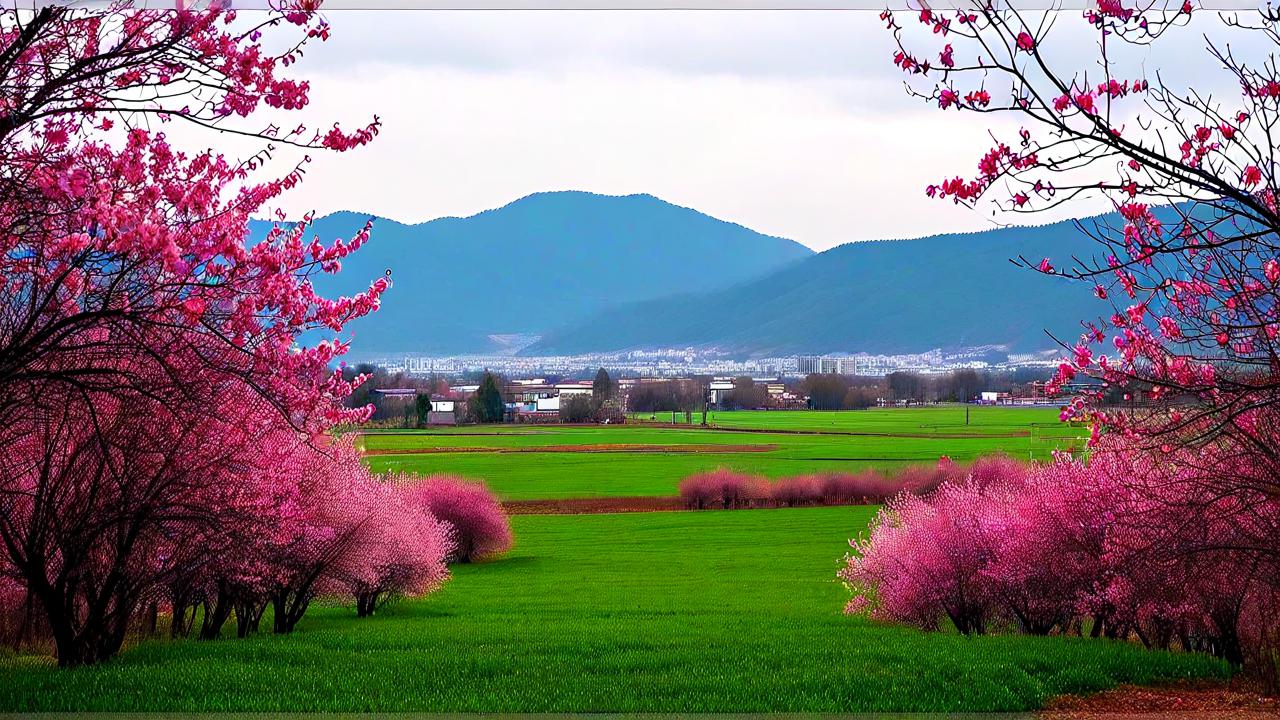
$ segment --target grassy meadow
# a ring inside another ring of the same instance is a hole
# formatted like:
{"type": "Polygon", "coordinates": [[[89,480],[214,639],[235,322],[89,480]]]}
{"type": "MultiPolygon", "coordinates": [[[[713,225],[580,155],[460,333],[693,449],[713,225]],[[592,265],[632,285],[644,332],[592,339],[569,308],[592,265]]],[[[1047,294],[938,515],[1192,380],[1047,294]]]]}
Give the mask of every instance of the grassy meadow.
{"type": "Polygon", "coordinates": [[[514,425],[364,433],[361,443],[371,454],[367,461],[372,468],[425,474],[447,472],[485,480],[504,500],[549,499],[580,497],[673,495],[681,478],[693,473],[723,467],[775,477],[827,470],[859,470],[870,467],[890,472],[910,463],[935,463],[943,454],[961,462],[999,451],[1021,459],[1046,459],[1054,449],[1082,446],[1088,430],[1059,423],[1056,409],[973,407],[966,426],[964,406],[922,408],[832,412],[808,411],[745,411],[712,413],[713,428],[665,427],[648,422],[620,426],[578,427],[514,425]]]}
{"type": "MultiPolygon", "coordinates": [[[[445,588],[425,598],[404,599],[371,618],[357,619],[353,608],[319,601],[292,636],[257,635],[246,640],[145,640],[102,666],[59,671],[47,656],[0,654],[0,711],[268,711],[689,712],[1016,711],[1039,708],[1050,696],[1174,678],[1225,676],[1227,666],[1204,655],[1147,652],[1133,644],[1096,640],[926,633],[842,615],[847,592],[834,578],[849,539],[864,532],[877,509],[869,506],[769,510],[513,516],[516,550],[496,562],[456,566],[445,588]]],[[[1084,429],[1060,425],[1053,410],[974,408],[965,426],[963,407],[849,412],[746,412],[713,414],[714,429],[660,427],[646,422],[607,427],[495,426],[364,433],[359,440],[373,469],[453,473],[486,480],[505,500],[673,494],[683,475],[721,466],[776,476],[826,469],[894,468],[910,462],[936,462],[941,454],[964,461],[992,451],[1043,459],[1056,447],[1079,446],[1084,429]]]]}
{"type": "Polygon", "coordinates": [[[842,508],[513,517],[518,546],[509,556],[491,563],[457,567],[447,587],[424,599],[406,600],[373,618],[357,619],[352,608],[332,606],[314,608],[293,636],[213,641],[148,641],[103,666],[58,672],[46,658],[0,658],[0,710],[163,711],[636,711],[671,712],[1021,710],[1039,707],[1048,696],[1163,678],[1225,675],[1225,666],[1202,655],[1148,652],[1132,644],[1064,638],[968,637],[873,624],[841,614],[846,591],[833,579],[848,538],[867,526],[873,508],[842,508]]]}

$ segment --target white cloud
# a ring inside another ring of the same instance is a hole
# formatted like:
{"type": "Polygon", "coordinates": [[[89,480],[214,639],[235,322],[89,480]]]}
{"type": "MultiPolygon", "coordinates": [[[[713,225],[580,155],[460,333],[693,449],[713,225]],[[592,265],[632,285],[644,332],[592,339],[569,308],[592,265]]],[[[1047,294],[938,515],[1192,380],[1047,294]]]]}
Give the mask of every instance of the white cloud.
{"type": "MultiPolygon", "coordinates": [[[[468,215],[540,190],[577,189],[613,194],[644,192],[819,249],[852,240],[910,236],[990,227],[991,210],[971,211],[924,198],[923,187],[946,175],[971,174],[993,131],[1010,138],[1017,126],[985,114],[943,113],[906,97],[890,59],[891,43],[873,12],[484,13],[347,11],[331,13],[335,39],[311,52],[301,68],[314,87],[306,122],[337,119],[353,125],[377,113],[385,124],[380,138],[368,148],[314,160],[304,187],[286,197],[285,211],[353,209],[411,222],[447,215],[468,215]]],[[[1059,26],[1082,24],[1065,17],[1059,26]]]]}

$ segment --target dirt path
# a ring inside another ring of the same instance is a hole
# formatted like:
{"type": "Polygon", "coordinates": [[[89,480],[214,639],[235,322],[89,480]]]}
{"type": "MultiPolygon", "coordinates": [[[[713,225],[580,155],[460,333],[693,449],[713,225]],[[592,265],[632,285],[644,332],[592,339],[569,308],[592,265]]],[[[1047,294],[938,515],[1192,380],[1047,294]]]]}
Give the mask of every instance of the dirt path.
{"type": "Polygon", "coordinates": [[[1257,688],[1247,683],[1234,680],[1227,682],[1204,681],[1184,682],[1152,687],[1126,685],[1097,694],[1085,696],[1066,696],[1054,699],[1038,716],[1044,720],[1121,720],[1125,718],[1146,719],[1161,717],[1224,720],[1250,720],[1266,718],[1280,718],[1280,698],[1265,695],[1257,688]]]}
{"type": "Polygon", "coordinates": [[[364,455],[425,454],[450,453],[549,453],[553,452],[568,453],[640,453],[695,454],[753,453],[770,452],[780,448],[775,444],[670,444],[666,445],[633,443],[591,444],[545,445],[522,447],[496,446],[443,446],[416,448],[382,449],[366,449],[364,455]]]}

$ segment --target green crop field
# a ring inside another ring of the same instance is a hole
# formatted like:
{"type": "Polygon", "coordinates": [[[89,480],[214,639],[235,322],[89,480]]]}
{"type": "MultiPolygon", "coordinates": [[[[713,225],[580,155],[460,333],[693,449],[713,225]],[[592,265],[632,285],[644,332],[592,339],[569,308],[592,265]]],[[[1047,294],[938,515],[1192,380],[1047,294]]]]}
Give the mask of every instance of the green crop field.
{"type": "Polygon", "coordinates": [[[983,433],[991,434],[1029,432],[1034,427],[1037,435],[1065,437],[1080,435],[1080,428],[1060,422],[1058,409],[1049,407],[1014,407],[942,405],[916,408],[882,408],[859,411],[731,411],[711,412],[708,421],[717,427],[732,428],[855,432],[958,434],[983,433]]]}
{"type": "Polygon", "coordinates": [[[1056,409],[972,407],[967,426],[964,406],[947,407],[833,412],[803,411],[745,411],[712,413],[715,428],[661,427],[649,423],[598,427],[523,426],[489,426],[365,434],[360,441],[368,451],[397,453],[369,455],[368,464],[377,471],[394,470],[423,474],[447,472],[485,480],[503,499],[673,495],[680,479],[692,473],[723,467],[775,477],[825,470],[858,470],[870,467],[891,471],[909,463],[935,463],[943,454],[961,462],[998,451],[1023,459],[1046,459],[1054,449],[1082,446],[1087,429],[1058,422],[1056,409]]]}
{"type": "Polygon", "coordinates": [[[292,637],[145,642],[104,666],[59,672],[45,659],[0,657],[0,710],[287,711],[727,711],[1018,710],[1039,707],[1048,696],[1163,678],[1226,675],[1226,666],[1201,655],[1148,652],[1133,644],[1065,638],[968,637],[877,625],[840,614],[846,592],[833,579],[848,538],[865,528],[873,512],[869,507],[515,517],[517,549],[494,563],[460,567],[444,589],[426,599],[406,601],[373,618],[356,619],[352,608],[316,607],[292,637]]]}

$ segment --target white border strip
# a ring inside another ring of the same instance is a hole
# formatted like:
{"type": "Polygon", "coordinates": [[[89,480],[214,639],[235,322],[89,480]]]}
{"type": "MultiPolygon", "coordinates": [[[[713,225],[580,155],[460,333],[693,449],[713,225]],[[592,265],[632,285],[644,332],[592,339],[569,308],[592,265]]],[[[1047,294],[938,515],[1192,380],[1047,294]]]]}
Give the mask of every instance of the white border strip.
{"type": "MultiPolygon", "coordinates": [[[[918,10],[925,4],[935,9],[955,9],[974,6],[965,0],[937,0],[923,3],[917,0],[323,0],[320,11],[396,11],[417,10],[440,11],[648,11],[681,10],[718,11],[847,11],[918,10]]],[[[133,0],[132,6],[150,9],[172,9],[180,5],[186,7],[205,7],[214,5],[242,10],[267,10],[289,4],[289,0],[133,0]]],[[[1008,3],[1020,11],[1080,11],[1097,7],[1093,0],[1030,0],[1019,2],[1008,3]]],[[[1251,2],[1247,0],[1192,0],[1196,10],[1214,12],[1257,12],[1273,6],[1272,2],[1251,2]]],[[[26,9],[53,5],[80,8],[99,8],[113,5],[112,0],[0,0],[0,7],[26,9]]],[[[1137,4],[1158,11],[1163,8],[1176,13],[1182,6],[1182,0],[1137,0],[1137,4]]]]}

